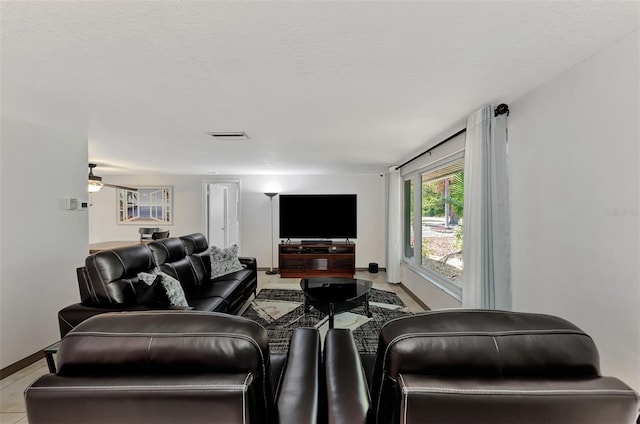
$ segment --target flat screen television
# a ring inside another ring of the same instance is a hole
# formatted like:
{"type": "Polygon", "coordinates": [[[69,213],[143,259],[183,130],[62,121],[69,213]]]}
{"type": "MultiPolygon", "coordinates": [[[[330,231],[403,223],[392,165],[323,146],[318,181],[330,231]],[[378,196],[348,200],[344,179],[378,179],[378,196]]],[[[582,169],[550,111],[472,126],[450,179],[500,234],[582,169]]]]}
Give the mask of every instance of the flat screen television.
{"type": "Polygon", "coordinates": [[[357,194],[299,194],[293,195],[281,194],[279,198],[279,228],[280,238],[287,239],[357,239],[357,194]]]}

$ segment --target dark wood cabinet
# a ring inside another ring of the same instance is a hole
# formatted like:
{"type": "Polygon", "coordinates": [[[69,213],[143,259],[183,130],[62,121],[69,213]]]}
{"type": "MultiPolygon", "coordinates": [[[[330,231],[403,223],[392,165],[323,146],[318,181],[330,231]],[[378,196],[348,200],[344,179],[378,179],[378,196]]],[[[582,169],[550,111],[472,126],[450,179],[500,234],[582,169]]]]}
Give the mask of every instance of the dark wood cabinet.
{"type": "Polygon", "coordinates": [[[280,276],[284,278],[309,277],[317,277],[324,276],[352,278],[355,272],[355,244],[279,244],[279,268],[280,276]]]}

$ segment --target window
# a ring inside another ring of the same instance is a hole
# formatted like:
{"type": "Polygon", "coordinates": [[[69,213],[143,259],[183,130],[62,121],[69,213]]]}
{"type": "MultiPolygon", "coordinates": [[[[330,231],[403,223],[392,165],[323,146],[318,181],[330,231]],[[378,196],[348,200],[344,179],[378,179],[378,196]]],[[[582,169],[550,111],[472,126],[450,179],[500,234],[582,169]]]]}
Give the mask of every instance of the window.
{"type": "Polygon", "coordinates": [[[403,179],[404,237],[404,264],[427,282],[438,287],[456,298],[460,299],[462,294],[462,277],[464,268],[462,255],[463,243],[464,167],[466,137],[464,132],[459,131],[454,136],[439,144],[408,162],[401,167],[400,173],[403,179]]]}
{"type": "Polygon", "coordinates": [[[409,179],[404,181],[404,224],[403,222],[404,230],[404,256],[409,259],[414,257],[414,243],[415,239],[413,227],[414,227],[414,185],[413,180],[409,179]]]}
{"type": "Polygon", "coordinates": [[[421,265],[449,281],[461,284],[463,268],[462,256],[463,238],[462,228],[463,222],[464,176],[463,169],[464,163],[463,159],[459,159],[442,167],[421,174],[421,265]]]}

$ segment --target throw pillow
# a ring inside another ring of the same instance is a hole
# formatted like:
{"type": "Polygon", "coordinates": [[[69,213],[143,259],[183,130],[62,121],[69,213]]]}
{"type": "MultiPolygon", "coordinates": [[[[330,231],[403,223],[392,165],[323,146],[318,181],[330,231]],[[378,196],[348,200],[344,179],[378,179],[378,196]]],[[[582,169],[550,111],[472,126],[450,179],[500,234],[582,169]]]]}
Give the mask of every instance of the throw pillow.
{"type": "Polygon", "coordinates": [[[171,306],[189,306],[187,302],[183,288],[178,280],[163,272],[158,273],[162,278],[162,283],[169,299],[171,306]]]}
{"type": "Polygon", "coordinates": [[[158,273],[152,270],[153,271],[149,273],[143,272],[139,272],[137,275],[138,279],[150,286],[154,283],[158,276],[158,273]]]}
{"type": "Polygon", "coordinates": [[[212,245],[209,250],[209,253],[211,261],[211,279],[244,269],[238,258],[238,246],[235,244],[227,248],[222,249],[212,245]]]}
{"type": "Polygon", "coordinates": [[[170,305],[170,301],[166,291],[162,282],[162,276],[143,273],[140,274],[147,274],[141,277],[139,274],[139,280],[136,286],[136,304],[157,308],[168,308],[170,305]],[[151,284],[146,283],[152,278],[149,277],[153,277],[153,280],[151,284]]]}
{"type": "Polygon", "coordinates": [[[153,291],[158,297],[157,302],[165,303],[165,298],[169,306],[189,306],[187,302],[183,288],[178,280],[163,272],[152,274],[142,272],[138,274],[138,279],[150,286],[159,281],[161,288],[153,287],[153,291]]]}

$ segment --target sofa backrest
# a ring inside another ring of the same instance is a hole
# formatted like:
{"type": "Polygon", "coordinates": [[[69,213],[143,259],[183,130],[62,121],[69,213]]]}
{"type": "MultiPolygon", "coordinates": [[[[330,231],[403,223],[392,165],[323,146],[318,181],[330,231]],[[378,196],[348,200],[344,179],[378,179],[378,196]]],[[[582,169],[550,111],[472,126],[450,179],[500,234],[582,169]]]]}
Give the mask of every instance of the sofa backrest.
{"type": "Polygon", "coordinates": [[[211,275],[211,259],[209,253],[209,248],[206,237],[200,233],[196,233],[180,237],[185,246],[191,265],[197,277],[201,281],[206,281],[210,279],[211,275]]]}
{"type": "Polygon", "coordinates": [[[85,261],[86,274],[94,296],[92,296],[98,303],[106,305],[111,304],[135,304],[135,287],[138,282],[137,273],[142,272],[148,272],[156,267],[150,248],[145,245],[134,245],[111,250],[100,251],[87,257],[85,261]]]}
{"type": "Polygon", "coordinates": [[[136,288],[138,282],[137,273],[162,271],[179,280],[188,299],[193,289],[211,278],[211,266],[208,243],[205,236],[198,232],[187,236],[168,238],[154,241],[146,245],[135,245],[98,252],[86,258],[85,266],[76,269],[82,302],[86,304],[135,304],[136,288]]]}
{"type": "Polygon", "coordinates": [[[195,272],[187,255],[187,251],[183,242],[179,238],[173,237],[174,238],[161,239],[148,244],[148,246],[151,250],[156,264],[159,270],[168,274],[180,281],[187,297],[193,289],[204,281],[195,272]]]}
{"type": "Polygon", "coordinates": [[[176,372],[192,374],[251,372],[259,378],[268,375],[269,350],[266,330],[256,322],[240,316],[197,311],[167,310],[101,314],[85,320],[68,333],[62,341],[57,354],[58,376],[74,376],[89,373],[93,375],[134,374],[172,374],[176,372]]]}
{"type": "Polygon", "coordinates": [[[199,233],[195,233],[179,237],[183,242],[187,251],[187,255],[191,255],[208,251],[209,246],[206,238],[203,234],[199,233]]]}
{"type": "Polygon", "coordinates": [[[231,315],[190,311],[150,311],[144,312],[108,313],[95,316],[81,323],[63,338],[57,354],[58,373],[41,379],[28,389],[26,393],[30,421],[37,422],[72,422],[68,419],[76,412],[74,405],[82,410],[94,408],[85,422],[243,422],[266,422],[274,413],[273,393],[267,332],[262,326],[246,318],[231,315]],[[179,414],[170,418],[162,414],[179,414]]]}
{"type": "Polygon", "coordinates": [[[429,312],[425,314],[390,321],[381,329],[371,391],[373,411],[378,415],[378,422],[386,422],[386,399],[392,399],[400,375],[427,375],[432,377],[516,379],[521,378],[586,378],[599,376],[599,358],[597,349],[591,337],[570,322],[554,316],[536,314],[481,310],[449,310],[429,312]]]}

